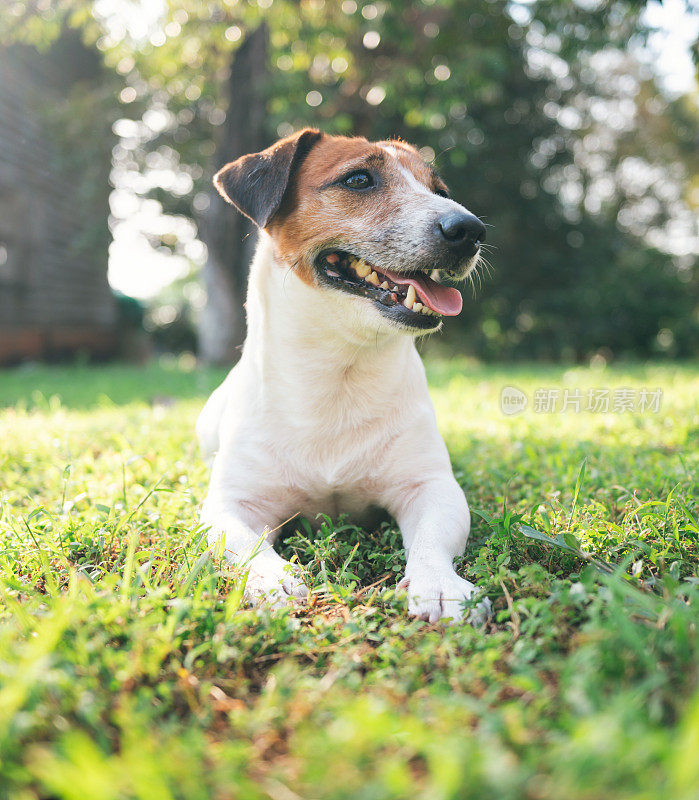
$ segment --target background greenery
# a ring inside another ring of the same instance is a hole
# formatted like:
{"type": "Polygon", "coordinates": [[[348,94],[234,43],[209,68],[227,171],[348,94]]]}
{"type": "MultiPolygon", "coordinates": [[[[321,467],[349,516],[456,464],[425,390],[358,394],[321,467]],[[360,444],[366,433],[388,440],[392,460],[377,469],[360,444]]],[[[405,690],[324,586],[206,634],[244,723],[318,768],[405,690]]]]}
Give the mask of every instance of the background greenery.
{"type": "Polygon", "coordinates": [[[455,472],[475,511],[472,538],[460,568],[493,601],[495,618],[484,628],[432,625],[406,618],[404,597],[393,592],[404,565],[395,526],[363,531],[343,520],[298,521],[282,550],[302,563],[311,594],[311,606],[266,613],[242,607],[242,577],[208,550],[195,516],[208,479],[191,434],[196,413],[221,372],[195,371],[186,359],[147,368],[35,368],[3,373],[0,382],[0,500],[0,797],[106,800],[192,798],[413,798],[694,800],[698,796],[699,676],[696,472],[697,378],[692,368],[660,366],[606,368],[478,367],[464,361],[434,362],[427,369],[442,431],[450,446],[455,472]],[[498,395],[503,384],[515,384],[530,396],[536,388],[663,387],[660,413],[591,414],[587,413],[501,415],[498,395]]]}
{"type": "MultiPolygon", "coordinates": [[[[80,147],[104,147],[105,121],[115,124],[114,175],[179,219],[194,221],[209,249],[217,248],[210,177],[226,156],[230,135],[255,121],[259,147],[303,124],[376,137],[399,134],[422,147],[464,202],[488,221],[492,268],[447,333],[448,347],[492,358],[585,359],[590,367],[480,365],[465,358],[433,359],[426,365],[441,429],[474,514],[473,536],[458,569],[491,599],[496,614],[484,628],[432,625],[406,618],[404,597],[393,590],[404,566],[398,531],[391,525],[365,531],[342,519],[296,520],[280,549],[303,565],[311,605],[267,613],[244,608],[244,576],[208,549],[196,515],[208,478],[193,441],[193,419],[223,372],[196,369],[191,356],[138,367],[26,367],[0,375],[0,798],[35,800],[214,798],[413,798],[693,800],[699,796],[698,572],[696,367],[686,362],[603,366],[614,355],[688,356],[697,349],[696,278],[692,253],[666,253],[696,204],[696,97],[667,99],[637,56],[646,34],[642,2],[337,2],[274,0],[164,3],[162,15],[121,26],[87,0],[10,1],[0,6],[0,34],[7,45],[53,52],[68,25],[103,56],[104,79],[91,98],[80,86],[47,115],[61,132],[60,150],[80,181],[80,147]],[[660,413],[609,413],[501,414],[498,395],[504,385],[516,385],[531,397],[536,389],[662,388],[660,413]],[[250,74],[244,47],[256,41],[266,65],[244,111],[231,100],[250,74]]],[[[197,295],[185,278],[162,300],[177,316],[152,309],[148,323],[166,343],[170,324],[190,348],[188,317],[197,295]]],[[[186,255],[186,242],[173,232],[154,238],[154,247],[186,255]]],[[[247,261],[233,247],[230,267],[243,287],[247,261]]]]}
{"type": "MultiPolygon", "coordinates": [[[[240,246],[244,230],[221,245],[220,226],[233,224],[230,210],[220,223],[220,201],[211,193],[210,174],[240,148],[261,147],[303,125],[376,138],[399,135],[417,144],[445,177],[455,196],[490,224],[488,262],[459,320],[449,330],[453,346],[487,358],[583,359],[594,354],[691,356],[699,340],[696,271],[691,236],[697,236],[697,94],[672,99],[660,91],[643,45],[650,32],[644,16],[645,3],[627,0],[599,3],[541,0],[527,3],[475,0],[397,0],[387,3],[263,0],[259,2],[168,0],[163,12],[130,27],[83,0],[36,4],[12,0],[0,12],[5,41],[23,41],[46,49],[66,25],[75,27],[102,52],[118,113],[139,123],[116,128],[123,134],[114,151],[115,174],[143,175],[138,191],[159,201],[166,213],[194,220],[211,251],[224,248],[241,304],[249,251],[240,246]],[[171,169],[188,180],[173,181],[171,169]]],[[[153,245],[167,252],[185,252],[184,244],[173,231],[153,238],[153,245]]],[[[189,314],[180,308],[175,327],[189,314]]],[[[175,305],[188,306],[186,292],[175,305]]]]}

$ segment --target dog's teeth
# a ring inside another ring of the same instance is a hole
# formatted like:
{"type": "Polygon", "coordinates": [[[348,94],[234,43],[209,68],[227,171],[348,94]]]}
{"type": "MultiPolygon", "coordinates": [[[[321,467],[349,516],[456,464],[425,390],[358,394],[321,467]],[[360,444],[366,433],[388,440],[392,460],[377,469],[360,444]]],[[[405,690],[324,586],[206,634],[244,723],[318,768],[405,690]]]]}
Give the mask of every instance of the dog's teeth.
{"type": "Polygon", "coordinates": [[[379,279],[377,274],[374,270],[364,279],[368,282],[378,287],[379,285],[379,279]]]}
{"type": "Polygon", "coordinates": [[[361,278],[366,278],[372,271],[371,267],[366,264],[361,258],[353,265],[356,272],[361,278]]]}
{"type": "Polygon", "coordinates": [[[423,310],[423,306],[421,302],[417,302],[413,304],[412,309],[415,312],[420,312],[423,310]]]}
{"type": "Polygon", "coordinates": [[[406,298],[402,304],[407,308],[411,310],[416,298],[416,293],[414,288],[411,284],[408,288],[406,298]]]}
{"type": "Polygon", "coordinates": [[[431,273],[430,278],[431,276],[431,279],[437,282],[439,281],[439,271],[438,269],[434,269],[431,273]]]}
{"type": "Polygon", "coordinates": [[[388,282],[387,281],[383,281],[380,285],[381,288],[384,289],[389,289],[390,287],[388,282]]]}

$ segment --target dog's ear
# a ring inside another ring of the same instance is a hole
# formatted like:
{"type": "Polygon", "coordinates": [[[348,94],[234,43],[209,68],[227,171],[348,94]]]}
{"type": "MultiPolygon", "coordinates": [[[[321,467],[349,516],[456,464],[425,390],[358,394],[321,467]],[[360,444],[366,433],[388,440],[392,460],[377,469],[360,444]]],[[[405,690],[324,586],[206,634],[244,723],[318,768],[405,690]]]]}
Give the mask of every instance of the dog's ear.
{"type": "Polygon", "coordinates": [[[305,129],[279,141],[270,147],[258,153],[243,156],[223,167],[214,177],[214,184],[223,198],[233,205],[261,228],[265,227],[275,213],[279,210],[294,173],[303,159],[322,135],[320,131],[313,129],[305,129]]]}

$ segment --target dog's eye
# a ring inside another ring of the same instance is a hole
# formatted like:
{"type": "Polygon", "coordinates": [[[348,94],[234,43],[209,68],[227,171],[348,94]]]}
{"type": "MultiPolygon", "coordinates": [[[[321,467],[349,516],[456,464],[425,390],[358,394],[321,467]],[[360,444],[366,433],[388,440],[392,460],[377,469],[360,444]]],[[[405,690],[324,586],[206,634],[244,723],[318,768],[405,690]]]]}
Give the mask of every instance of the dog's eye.
{"type": "Polygon", "coordinates": [[[365,171],[354,172],[342,179],[342,184],[348,188],[355,190],[359,190],[369,188],[375,184],[371,174],[365,171]]]}
{"type": "Polygon", "coordinates": [[[434,190],[434,194],[435,194],[441,197],[448,198],[449,196],[447,192],[447,191],[438,188],[434,190]]]}

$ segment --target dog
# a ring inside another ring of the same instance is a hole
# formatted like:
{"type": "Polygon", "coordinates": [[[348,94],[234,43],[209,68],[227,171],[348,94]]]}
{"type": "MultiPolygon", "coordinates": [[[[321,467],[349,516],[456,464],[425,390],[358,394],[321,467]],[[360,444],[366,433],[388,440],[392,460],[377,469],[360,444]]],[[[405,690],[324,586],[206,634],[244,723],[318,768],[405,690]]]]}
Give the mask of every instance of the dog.
{"type": "Polygon", "coordinates": [[[433,622],[445,617],[460,622],[476,587],[456,573],[452,561],[463,553],[471,525],[467,500],[453,475],[447,449],[439,433],[423,367],[414,339],[440,329],[443,318],[457,315],[463,306],[460,292],[440,279],[462,280],[475,268],[486,231],[483,222],[450,197],[446,185],[412,146],[398,139],[376,142],[305,129],[258,153],[244,156],[220,169],[213,180],[222,197],[259,226],[259,243],[251,265],[246,306],[248,332],[240,360],[208,400],[196,424],[203,454],[213,459],[210,484],[200,515],[212,543],[222,539],[225,556],[248,567],[246,593],[252,601],[283,602],[308,595],[298,571],[272,549],[276,529],[292,516],[347,513],[358,522],[369,520],[377,508],[389,513],[399,525],[407,555],[406,572],[398,587],[407,589],[409,614],[433,622]]]}

